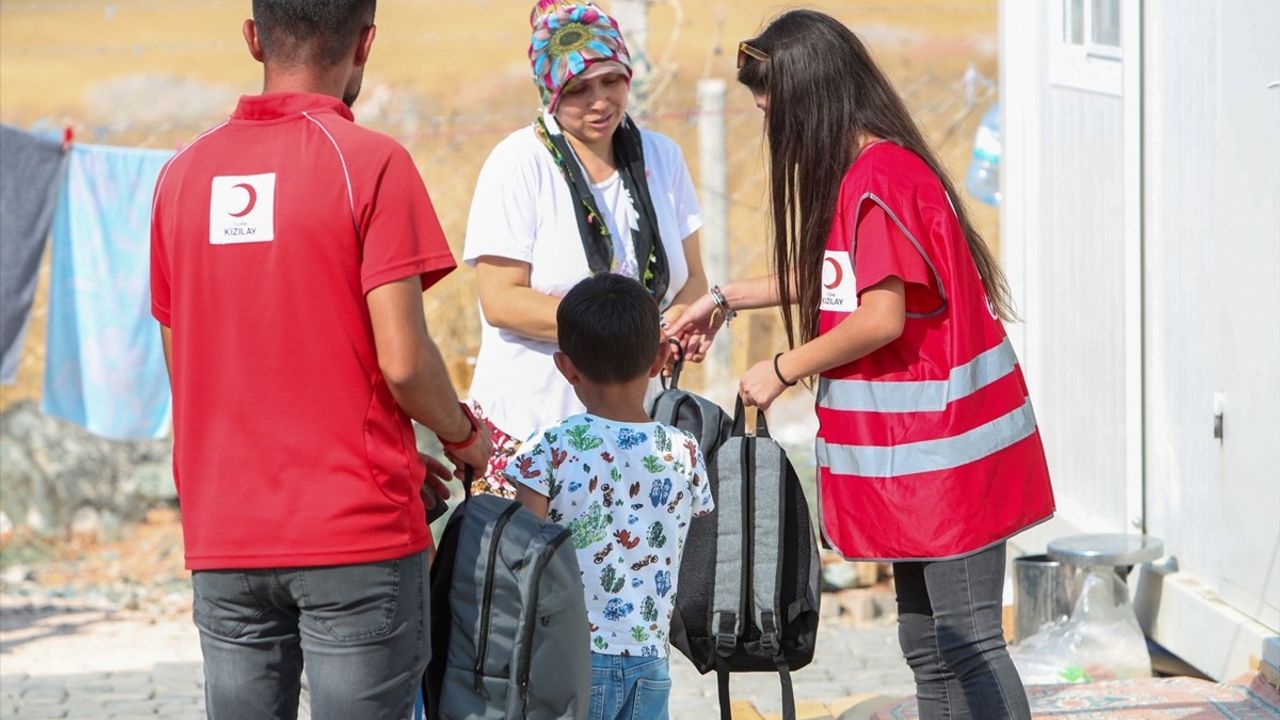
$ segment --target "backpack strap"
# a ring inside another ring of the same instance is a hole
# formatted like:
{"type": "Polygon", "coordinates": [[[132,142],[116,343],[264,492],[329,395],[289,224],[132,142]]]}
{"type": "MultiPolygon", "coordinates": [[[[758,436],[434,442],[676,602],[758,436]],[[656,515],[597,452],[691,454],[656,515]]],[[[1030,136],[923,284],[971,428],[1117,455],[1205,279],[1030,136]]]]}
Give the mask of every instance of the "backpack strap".
{"type": "Polygon", "coordinates": [[[660,392],[654,400],[654,404],[650,415],[655,421],[665,424],[675,426],[678,412],[678,405],[686,393],[672,389],[660,392]]]}
{"type": "Polygon", "coordinates": [[[717,524],[715,573],[713,583],[711,630],[713,634],[715,654],[721,659],[730,656],[737,647],[744,620],[741,616],[743,604],[743,533],[751,531],[744,524],[744,507],[743,488],[748,479],[743,476],[743,465],[735,458],[729,459],[727,453],[718,453],[716,509],[717,524]]]}
{"type": "MultiPolygon", "coordinates": [[[[454,512],[442,533],[430,571],[429,591],[431,612],[428,618],[431,660],[425,670],[420,685],[424,703],[423,716],[427,718],[439,718],[439,705],[444,673],[444,660],[447,656],[452,625],[451,600],[450,590],[456,566],[456,558],[462,523],[467,511],[467,503],[463,502],[454,512]]],[[[469,500],[473,473],[469,465],[464,472],[464,487],[469,500]]]]}
{"type": "Polygon", "coordinates": [[[765,655],[772,658],[778,670],[782,689],[783,720],[795,720],[795,705],[790,670],[781,645],[781,631],[791,619],[792,608],[783,608],[781,591],[786,516],[786,471],[787,459],[780,446],[768,437],[764,416],[762,411],[758,416],[757,429],[763,432],[753,444],[755,454],[753,486],[755,499],[751,524],[753,554],[751,607],[755,623],[761,631],[759,649],[765,655]]]}
{"type": "Polygon", "coordinates": [[[720,408],[710,401],[705,399],[698,403],[701,426],[701,432],[697,440],[704,453],[704,460],[710,460],[706,456],[716,451],[718,447],[707,447],[703,445],[720,441],[720,419],[721,413],[720,408]]]}
{"type": "Polygon", "coordinates": [[[673,347],[674,360],[672,364],[671,373],[669,381],[665,375],[660,375],[660,380],[661,384],[664,389],[678,389],[679,381],[685,362],[685,356],[684,349],[680,342],[673,337],[668,341],[673,347]]]}
{"type": "Polygon", "coordinates": [[[780,633],[786,622],[785,609],[781,607],[781,592],[785,529],[785,470],[786,458],[778,444],[766,438],[758,438],[754,444],[756,477],[747,480],[753,483],[754,494],[753,515],[748,531],[752,533],[753,558],[751,600],[753,619],[761,631],[760,648],[768,657],[781,654],[780,633]]]}
{"type": "Polygon", "coordinates": [[[797,720],[793,686],[789,664],[780,653],[774,659],[779,674],[782,696],[782,720],[797,720]]]}
{"type": "Polygon", "coordinates": [[[720,714],[721,720],[732,720],[732,714],[730,694],[730,674],[726,660],[722,657],[716,657],[716,669],[720,714]]]}
{"type": "MultiPolygon", "coordinates": [[[[793,684],[789,665],[783,656],[779,653],[774,659],[779,674],[782,696],[782,720],[797,720],[793,684]]],[[[717,656],[715,665],[720,713],[721,720],[732,720],[732,714],[730,684],[730,673],[727,662],[724,657],[717,656]]]]}

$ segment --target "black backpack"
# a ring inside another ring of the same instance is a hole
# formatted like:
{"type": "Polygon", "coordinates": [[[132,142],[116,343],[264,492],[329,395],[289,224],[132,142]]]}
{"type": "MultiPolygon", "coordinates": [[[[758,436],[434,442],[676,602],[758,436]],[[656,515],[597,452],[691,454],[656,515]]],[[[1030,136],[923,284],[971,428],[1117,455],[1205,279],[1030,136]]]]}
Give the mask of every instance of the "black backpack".
{"type": "Polygon", "coordinates": [[[663,379],[664,390],[654,399],[649,410],[650,417],[657,422],[676,427],[692,434],[697,440],[703,456],[708,462],[718,449],[731,436],[732,420],[724,410],[713,402],[692,392],[679,388],[678,383],[684,364],[683,352],[678,342],[672,341],[676,357],[670,380],[663,379]]]}
{"type": "Polygon", "coordinates": [[[783,719],[794,720],[796,713],[790,672],[806,666],[814,656],[820,605],[820,562],[807,504],[795,471],[779,444],[770,438],[764,414],[759,412],[756,434],[746,434],[744,410],[740,398],[736,406],[731,435],[706,458],[716,512],[692,520],[679,572],[679,589],[672,621],[670,640],[702,673],[717,672],[721,720],[730,720],[729,672],[777,672],[781,680],[783,719]]]}

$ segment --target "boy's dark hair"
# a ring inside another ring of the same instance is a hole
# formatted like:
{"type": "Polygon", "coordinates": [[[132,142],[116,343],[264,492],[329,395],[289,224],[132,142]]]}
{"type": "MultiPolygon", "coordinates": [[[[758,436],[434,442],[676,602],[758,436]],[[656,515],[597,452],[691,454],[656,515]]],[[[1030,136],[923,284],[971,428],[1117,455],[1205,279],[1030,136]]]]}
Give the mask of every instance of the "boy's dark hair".
{"type": "Polygon", "coordinates": [[[560,348],[587,379],[597,383],[614,384],[631,381],[647,373],[655,358],[660,344],[660,316],[657,304],[647,290],[634,279],[611,273],[602,273],[578,282],[561,301],[557,311],[558,339],[560,348]]]}
{"type": "Polygon", "coordinates": [[[361,29],[373,23],[377,0],[253,0],[252,4],[254,21],[265,58],[271,62],[286,65],[321,65],[327,67],[337,64],[352,48],[361,29]]]}

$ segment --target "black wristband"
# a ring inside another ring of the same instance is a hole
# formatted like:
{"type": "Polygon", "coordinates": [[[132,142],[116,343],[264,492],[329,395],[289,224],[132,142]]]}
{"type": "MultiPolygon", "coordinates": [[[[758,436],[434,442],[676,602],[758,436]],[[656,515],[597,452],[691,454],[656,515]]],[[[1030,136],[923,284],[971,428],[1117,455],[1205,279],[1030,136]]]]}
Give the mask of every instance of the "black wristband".
{"type": "Polygon", "coordinates": [[[798,380],[788,381],[783,375],[780,370],[779,363],[779,358],[785,353],[779,352],[773,357],[773,368],[778,379],[785,387],[792,387],[797,384],[798,380]]]}

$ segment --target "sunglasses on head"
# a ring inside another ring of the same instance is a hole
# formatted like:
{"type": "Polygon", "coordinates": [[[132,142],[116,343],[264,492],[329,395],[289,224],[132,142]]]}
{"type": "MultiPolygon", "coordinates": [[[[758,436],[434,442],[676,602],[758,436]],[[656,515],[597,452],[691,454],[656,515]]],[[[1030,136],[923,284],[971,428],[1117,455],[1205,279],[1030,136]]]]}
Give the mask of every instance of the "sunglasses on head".
{"type": "Polygon", "coordinates": [[[737,60],[737,69],[742,69],[749,58],[764,62],[769,60],[769,54],[753,46],[746,41],[741,41],[738,47],[737,60]]]}

